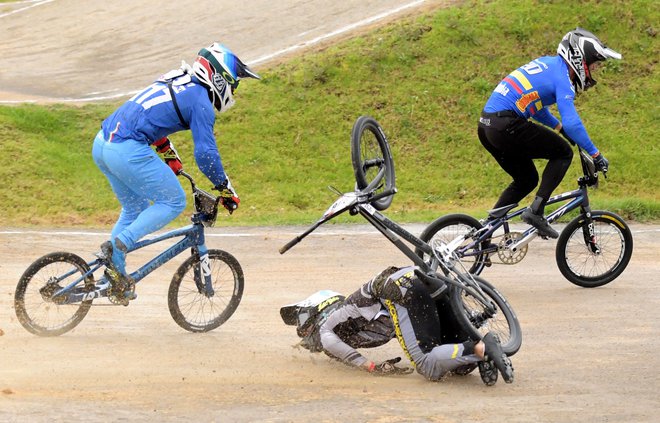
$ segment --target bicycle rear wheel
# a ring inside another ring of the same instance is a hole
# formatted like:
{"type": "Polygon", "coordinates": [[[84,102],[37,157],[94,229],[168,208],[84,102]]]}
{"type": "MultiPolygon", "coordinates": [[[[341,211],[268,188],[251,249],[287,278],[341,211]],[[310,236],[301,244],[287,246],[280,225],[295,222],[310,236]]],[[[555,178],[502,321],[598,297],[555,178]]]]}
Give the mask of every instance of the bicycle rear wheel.
{"type": "MultiPolygon", "coordinates": [[[[71,330],[81,322],[88,312],[93,300],[86,300],[79,303],[65,304],[63,297],[53,297],[54,293],[76,280],[83,277],[90,269],[86,262],[80,257],[74,254],[66,252],[56,252],[44,256],[38,259],[28,267],[21,277],[17,285],[14,298],[14,306],[17,317],[22,326],[31,333],[41,336],[58,336],[71,330]]],[[[94,278],[90,275],[84,280],[84,286],[91,291],[94,287],[94,278]]]]}
{"type": "Polygon", "coordinates": [[[622,218],[613,213],[605,211],[592,211],[593,231],[592,235],[585,217],[581,215],[569,222],[562,232],[557,242],[556,249],[556,260],[560,271],[570,282],[582,287],[591,288],[604,285],[616,279],[626,268],[631,258],[633,247],[633,239],[632,234],[628,226],[622,218]]]}
{"type": "MultiPolygon", "coordinates": [[[[351,132],[351,156],[358,190],[362,190],[373,184],[381,186],[375,193],[383,192],[395,188],[395,176],[393,159],[387,139],[381,127],[375,119],[367,116],[361,116],[356,121],[351,132]]],[[[393,199],[393,194],[370,203],[377,210],[385,210],[390,206],[393,199]]]]}
{"type": "Polygon", "coordinates": [[[491,315],[480,301],[463,289],[452,286],[449,293],[451,307],[460,326],[467,331],[469,338],[476,341],[480,340],[489,332],[493,332],[498,335],[501,342],[503,351],[509,356],[513,355],[520,349],[522,342],[522,333],[520,324],[515,313],[507,301],[494,286],[478,276],[473,276],[486,296],[496,304],[495,314],[491,315]]]}
{"type": "Polygon", "coordinates": [[[168,297],[168,305],[171,315],[176,323],[184,329],[193,332],[206,332],[217,328],[230,318],[237,308],[241,300],[244,287],[244,275],[241,267],[237,260],[230,254],[221,250],[208,250],[208,269],[198,254],[194,254],[183,263],[174,275],[169,288],[168,297]],[[213,295],[205,292],[203,272],[210,273],[212,280],[213,295]]]}
{"type": "MultiPolygon", "coordinates": [[[[472,231],[481,229],[482,225],[478,220],[468,215],[462,214],[451,214],[438,218],[426,227],[419,238],[433,247],[434,242],[443,242],[446,244],[460,236],[463,236],[472,231]]],[[[467,250],[468,255],[462,254],[459,259],[467,271],[478,276],[483,271],[486,261],[487,255],[479,251],[487,246],[487,242],[483,241],[478,249],[474,249],[467,250]]],[[[426,261],[431,260],[420,250],[416,248],[416,253],[426,261]]],[[[473,242],[474,238],[468,238],[463,243],[459,249],[473,242]]]]}

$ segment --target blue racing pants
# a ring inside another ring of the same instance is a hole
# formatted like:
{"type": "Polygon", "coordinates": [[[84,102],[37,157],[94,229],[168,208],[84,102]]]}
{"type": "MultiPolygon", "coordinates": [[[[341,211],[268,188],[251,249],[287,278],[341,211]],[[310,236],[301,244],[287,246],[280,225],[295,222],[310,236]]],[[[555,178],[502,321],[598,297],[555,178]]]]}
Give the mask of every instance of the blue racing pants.
{"type": "Polygon", "coordinates": [[[109,181],[114,193],[122,206],[120,216],[112,231],[112,239],[119,238],[130,251],[142,237],[163,227],[173,220],[184,210],[186,203],[185,193],[176,176],[149,145],[133,140],[127,140],[120,142],[108,142],[104,139],[103,132],[99,131],[94,141],[92,151],[93,160],[109,181]]]}

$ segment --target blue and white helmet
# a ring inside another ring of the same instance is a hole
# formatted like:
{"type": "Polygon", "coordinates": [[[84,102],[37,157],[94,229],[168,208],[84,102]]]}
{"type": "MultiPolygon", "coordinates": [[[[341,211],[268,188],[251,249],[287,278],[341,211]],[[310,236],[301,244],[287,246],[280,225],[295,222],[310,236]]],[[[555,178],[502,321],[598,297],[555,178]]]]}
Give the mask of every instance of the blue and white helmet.
{"type": "Polygon", "coordinates": [[[567,33],[559,44],[557,52],[566,62],[575,74],[574,83],[577,91],[584,91],[597,83],[592,77],[589,66],[594,63],[600,61],[604,61],[611,58],[616,59],[622,59],[621,54],[607,47],[592,33],[582,28],[578,28],[567,33]]]}
{"type": "Polygon", "coordinates": [[[192,67],[194,74],[209,90],[209,94],[212,102],[219,112],[224,112],[233,106],[234,102],[233,94],[242,78],[251,78],[260,79],[260,76],[241,61],[233,52],[223,45],[215,42],[209,46],[201,49],[192,67]]]}

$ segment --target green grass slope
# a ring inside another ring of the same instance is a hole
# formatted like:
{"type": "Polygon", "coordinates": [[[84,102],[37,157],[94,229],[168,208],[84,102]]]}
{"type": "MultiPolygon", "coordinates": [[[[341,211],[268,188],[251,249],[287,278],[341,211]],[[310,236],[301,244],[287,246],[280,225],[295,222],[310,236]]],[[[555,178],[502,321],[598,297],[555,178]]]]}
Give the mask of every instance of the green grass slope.
{"type": "MultiPolygon", "coordinates": [[[[237,93],[237,107],[217,118],[216,133],[223,161],[242,200],[241,207],[232,217],[219,217],[218,225],[309,223],[317,219],[334,198],[327,185],[350,191],[354,184],[350,156],[350,131],[357,116],[370,114],[381,123],[393,148],[399,192],[387,214],[399,222],[428,221],[447,212],[467,212],[481,218],[510,180],[479,144],[475,126],[480,111],[493,88],[508,72],[540,55],[553,55],[563,34],[579,25],[592,31],[625,57],[622,62],[610,62],[597,73],[598,86],[577,98],[577,107],[591,136],[610,161],[611,173],[592,196],[592,208],[613,210],[632,220],[650,221],[660,219],[659,180],[660,156],[656,145],[659,83],[657,72],[659,7],[653,0],[622,1],[505,1],[467,1],[463,6],[440,9],[428,15],[395,22],[383,28],[316,53],[309,53],[275,67],[261,70],[263,82],[246,81],[237,93]]],[[[0,175],[0,226],[56,225],[61,226],[96,226],[113,224],[120,210],[107,182],[91,160],[91,144],[101,121],[120,103],[87,105],[82,107],[28,105],[0,107],[0,144],[3,158],[0,175]]],[[[184,132],[171,136],[184,159],[186,169],[198,177],[201,187],[208,187],[193,163],[191,134],[184,132]]],[[[575,188],[580,165],[577,158],[557,192],[575,188]]],[[[174,224],[186,223],[187,211],[174,224]]],[[[359,221],[347,216],[344,221],[359,221]]]]}

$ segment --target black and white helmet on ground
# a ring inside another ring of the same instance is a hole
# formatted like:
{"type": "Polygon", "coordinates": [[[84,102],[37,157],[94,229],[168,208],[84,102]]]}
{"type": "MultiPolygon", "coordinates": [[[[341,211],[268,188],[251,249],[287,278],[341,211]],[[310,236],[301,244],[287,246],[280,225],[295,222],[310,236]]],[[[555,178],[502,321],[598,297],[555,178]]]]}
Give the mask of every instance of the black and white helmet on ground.
{"type": "Polygon", "coordinates": [[[244,78],[251,78],[260,79],[260,76],[241,61],[233,52],[223,45],[216,42],[209,46],[201,49],[192,67],[195,76],[209,89],[209,93],[211,100],[218,111],[223,112],[227,110],[233,106],[234,102],[233,94],[238,86],[240,80],[244,78]]]}
{"type": "Polygon", "coordinates": [[[565,35],[558,46],[557,52],[566,62],[575,74],[574,82],[577,91],[584,91],[597,83],[592,77],[589,66],[595,62],[604,61],[608,59],[622,59],[621,54],[607,47],[592,33],[582,28],[578,27],[565,35]]]}

